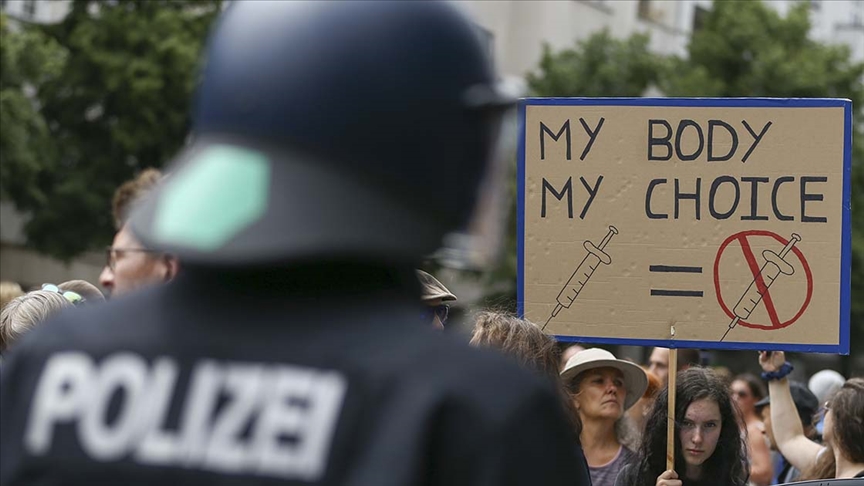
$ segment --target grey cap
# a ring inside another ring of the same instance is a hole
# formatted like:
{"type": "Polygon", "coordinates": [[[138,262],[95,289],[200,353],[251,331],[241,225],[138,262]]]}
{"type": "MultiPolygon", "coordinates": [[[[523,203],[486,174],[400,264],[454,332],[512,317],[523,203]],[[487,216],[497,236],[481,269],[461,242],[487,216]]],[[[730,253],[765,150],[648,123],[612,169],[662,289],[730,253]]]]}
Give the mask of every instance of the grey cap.
{"type": "Polygon", "coordinates": [[[440,299],[443,301],[453,301],[457,300],[456,296],[449,291],[443,284],[430,274],[418,269],[416,273],[422,289],[421,300],[426,301],[440,299]]]}

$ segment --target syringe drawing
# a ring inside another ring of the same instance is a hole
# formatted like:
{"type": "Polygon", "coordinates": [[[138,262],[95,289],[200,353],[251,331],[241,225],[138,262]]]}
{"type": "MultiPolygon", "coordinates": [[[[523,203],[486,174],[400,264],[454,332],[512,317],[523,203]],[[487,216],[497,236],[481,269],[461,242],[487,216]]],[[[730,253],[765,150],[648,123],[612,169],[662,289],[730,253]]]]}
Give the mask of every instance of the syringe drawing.
{"type": "Polygon", "coordinates": [[[761,302],[771,286],[781,273],[785,275],[794,275],[794,269],[786,260],[787,255],[801,238],[798,234],[792,233],[791,237],[779,253],[769,250],[764,250],[762,254],[765,261],[760,270],[736,304],[733,310],[735,316],[728,326],[720,341],[724,340],[732,329],[742,320],[748,319],[757,305],[761,302]]]}
{"type": "Polygon", "coordinates": [[[613,235],[618,234],[617,228],[613,226],[609,226],[609,231],[604,237],[599,245],[595,245],[591,241],[587,240],[583,241],[583,246],[587,252],[585,256],[559,293],[556,299],[556,305],[543,327],[544,331],[552,319],[557,316],[562,309],[569,309],[572,304],[582,291],[584,287],[600,264],[610,265],[612,260],[609,254],[605,252],[605,248],[611,239],[613,235]]]}

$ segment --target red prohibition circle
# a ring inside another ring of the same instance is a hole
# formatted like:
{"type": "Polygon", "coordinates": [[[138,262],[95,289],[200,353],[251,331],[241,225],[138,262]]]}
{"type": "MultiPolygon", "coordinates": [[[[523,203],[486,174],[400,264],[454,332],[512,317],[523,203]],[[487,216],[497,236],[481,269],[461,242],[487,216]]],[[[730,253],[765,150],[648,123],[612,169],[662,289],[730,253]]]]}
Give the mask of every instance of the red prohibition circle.
{"type": "MultiPolygon", "coordinates": [[[[730,319],[734,319],[735,315],[728,307],[723,300],[721,295],[718,269],[721,255],[729,244],[734,241],[746,238],[750,236],[765,236],[773,238],[783,245],[787,244],[788,240],[773,232],[761,230],[749,230],[734,234],[727,238],[720,246],[717,253],[714,264],[714,283],[716,296],[719,304],[724,312],[730,319]]],[[[797,321],[808,307],[812,297],[813,287],[813,279],[811,270],[807,261],[802,252],[796,246],[791,249],[798,258],[801,263],[805,273],[807,284],[807,288],[806,297],[799,311],[790,319],[786,321],[780,322],[776,325],[768,325],[754,324],[739,319],[739,324],[749,328],[768,330],[779,329],[785,328],[797,321]]]]}

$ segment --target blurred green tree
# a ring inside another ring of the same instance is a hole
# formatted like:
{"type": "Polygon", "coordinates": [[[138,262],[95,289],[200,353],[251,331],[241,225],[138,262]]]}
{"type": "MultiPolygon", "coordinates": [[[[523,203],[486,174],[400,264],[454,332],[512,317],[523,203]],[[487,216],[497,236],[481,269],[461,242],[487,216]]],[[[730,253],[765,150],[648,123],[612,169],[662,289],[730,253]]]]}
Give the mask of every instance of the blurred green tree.
{"type": "Polygon", "coordinates": [[[91,0],[72,2],[69,14],[61,23],[53,25],[23,25],[21,29],[3,29],[3,118],[2,195],[33,216],[24,228],[30,247],[65,260],[110,240],[113,229],[109,203],[115,187],[145,167],[159,167],[182,146],[190,128],[190,101],[199,66],[200,52],[206,35],[221,6],[221,0],[177,1],[128,1],[91,0]],[[30,60],[31,52],[41,53],[37,59],[30,60]],[[29,99],[30,112],[23,108],[29,99]]]}
{"type": "MultiPolygon", "coordinates": [[[[784,17],[762,2],[740,2],[729,0],[715,0],[712,8],[703,19],[702,28],[694,33],[689,46],[689,55],[687,59],[669,58],[660,80],[661,90],[670,96],[849,98],[855,111],[853,133],[852,205],[860,208],[864,200],[864,106],[864,63],[853,63],[847,46],[822,44],[807,37],[810,27],[808,2],[803,2],[795,6],[784,17]]],[[[852,296],[860,296],[864,286],[864,212],[852,211],[852,296]]],[[[852,341],[858,347],[864,345],[864,300],[852,298],[852,341]]]]}
{"type": "Polygon", "coordinates": [[[47,123],[40,112],[38,102],[32,95],[47,81],[59,75],[66,60],[66,52],[56,42],[34,29],[15,30],[5,15],[0,14],[0,111],[0,183],[0,197],[20,201],[31,201],[33,205],[47,204],[48,198],[37,183],[44,161],[53,157],[47,123]]]}
{"type": "Polygon", "coordinates": [[[572,48],[554,52],[548,45],[544,45],[541,59],[538,66],[538,71],[526,75],[531,96],[554,97],[635,97],[642,96],[647,88],[658,81],[662,65],[661,58],[649,51],[649,36],[642,34],[635,34],[623,40],[612,37],[608,30],[602,30],[579,42],[572,48]]]}

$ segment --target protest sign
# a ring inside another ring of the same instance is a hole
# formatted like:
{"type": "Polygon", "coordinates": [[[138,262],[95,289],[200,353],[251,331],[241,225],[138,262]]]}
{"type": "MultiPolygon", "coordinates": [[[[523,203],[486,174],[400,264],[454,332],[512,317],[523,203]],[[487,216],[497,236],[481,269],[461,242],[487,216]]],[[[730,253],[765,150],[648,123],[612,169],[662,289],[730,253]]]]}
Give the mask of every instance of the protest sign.
{"type": "Polygon", "coordinates": [[[849,353],[851,250],[850,193],[851,159],[851,102],[845,99],[594,99],[525,99],[520,106],[521,131],[518,173],[518,301],[520,313],[563,339],[599,343],[704,348],[752,349],[849,353]]]}

